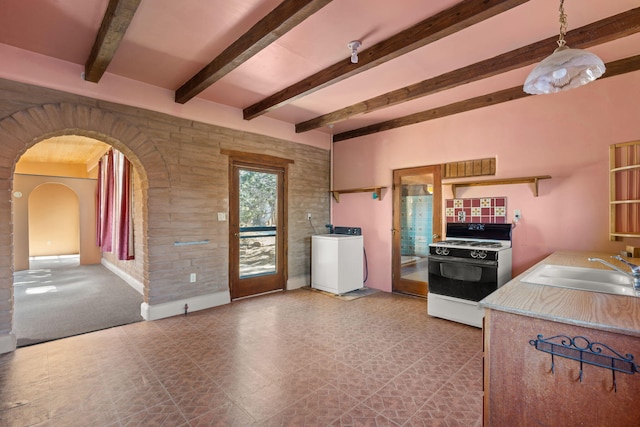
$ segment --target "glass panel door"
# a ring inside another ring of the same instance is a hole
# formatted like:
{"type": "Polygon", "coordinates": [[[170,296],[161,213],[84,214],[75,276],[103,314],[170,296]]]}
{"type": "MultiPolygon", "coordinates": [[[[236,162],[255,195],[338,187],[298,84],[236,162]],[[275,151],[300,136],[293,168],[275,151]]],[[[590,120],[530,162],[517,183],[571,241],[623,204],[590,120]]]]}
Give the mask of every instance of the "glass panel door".
{"type": "Polygon", "coordinates": [[[230,198],[230,277],[232,298],[237,298],[284,289],[284,251],[283,226],[284,214],[283,189],[284,171],[280,168],[261,167],[243,164],[234,164],[233,169],[230,198]]]}
{"type": "Polygon", "coordinates": [[[394,171],[394,208],[393,221],[394,225],[393,250],[393,291],[426,297],[428,289],[428,260],[429,244],[440,239],[441,221],[440,166],[428,166],[394,171]]]}
{"type": "Polygon", "coordinates": [[[277,273],[277,208],[278,202],[277,191],[278,175],[273,173],[239,169],[240,194],[239,201],[239,271],[240,279],[258,275],[273,274],[277,273]]]}

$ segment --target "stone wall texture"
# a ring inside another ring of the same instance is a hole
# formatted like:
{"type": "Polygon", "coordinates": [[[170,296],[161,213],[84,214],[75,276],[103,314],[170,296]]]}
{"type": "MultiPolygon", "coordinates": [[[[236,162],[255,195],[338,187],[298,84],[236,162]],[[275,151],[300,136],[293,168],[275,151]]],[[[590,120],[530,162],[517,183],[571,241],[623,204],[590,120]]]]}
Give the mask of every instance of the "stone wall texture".
{"type": "Polygon", "coordinates": [[[10,333],[12,327],[13,291],[11,196],[15,163],[28,148],[47,138],[64,135],[81,135],[108,143],[126,155],[135,167],[135,215],[136,261],[108,260],[144,284],[145,302],[151,305],[218,292],[229,288],[229,250],[228,221],[218,221],[217,212],[229,212],[228,157],[220,153],[221,149],[269,155],[293,160],[288,169],[288,283],[309,284],[311,234],[326,232],[323,225],[329,222],[329,151],[270,137],[192,121],[155,112],[93,99],[58,91],[0,79],[0,334],[10,333]],[[174,242],[204,241],[208,244],[177,246],[174,242]],[[189,284],[189,275],[197,272],[198,282],[189,284]],[[307,212],[312,214],[316,232],[307,219],[307,212]]]}

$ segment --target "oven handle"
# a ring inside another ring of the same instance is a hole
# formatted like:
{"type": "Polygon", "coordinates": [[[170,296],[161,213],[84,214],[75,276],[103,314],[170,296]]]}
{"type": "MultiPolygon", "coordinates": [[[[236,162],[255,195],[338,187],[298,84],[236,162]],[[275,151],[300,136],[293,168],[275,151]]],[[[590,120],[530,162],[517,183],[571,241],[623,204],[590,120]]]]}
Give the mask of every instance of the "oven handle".
{"type": "Polygon", "coordinates": [[[496,267],[498,264],[498,262],[494,260],[482,260],[458,257],[440,256],[429,255],[427,259],[439,262],[452,262],[450,263],[458,262],[471,265],[486,266],[496,267]]]}

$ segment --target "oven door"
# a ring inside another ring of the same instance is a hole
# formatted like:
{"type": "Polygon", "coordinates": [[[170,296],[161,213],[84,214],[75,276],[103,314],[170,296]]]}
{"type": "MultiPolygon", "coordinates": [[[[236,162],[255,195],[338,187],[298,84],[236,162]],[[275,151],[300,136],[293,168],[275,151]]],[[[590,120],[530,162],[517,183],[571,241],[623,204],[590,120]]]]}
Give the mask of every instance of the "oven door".
{"type": "Polygon", "coordinates": [[[498,266],[497,261],[480,260],[445,256],[430,255],[428,261],[428,284],[430,293],[438,294],[477,302],[498,289],[498,266]]]}

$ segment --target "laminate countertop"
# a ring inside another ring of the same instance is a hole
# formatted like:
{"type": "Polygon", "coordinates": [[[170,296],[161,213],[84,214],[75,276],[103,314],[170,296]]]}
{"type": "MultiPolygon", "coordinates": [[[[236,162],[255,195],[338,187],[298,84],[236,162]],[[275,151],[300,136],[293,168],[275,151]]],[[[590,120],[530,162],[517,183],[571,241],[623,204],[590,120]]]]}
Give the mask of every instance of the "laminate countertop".
{"type": "MultiPolygon", "coordinates": [[[[522,282],[521,279],[541,264],[562,265],[606,270],[610,268],[597,262],[589,262],[586,258],[593,257],[602,258],[628,272],[630,268],[611,258],[612,253],[588,252],[567,252],[554,253],[518,276],[479,302],[482,307],[536,318],[640,337],[640,297],[626,296],[570,289],[522,282]]],[[[640,264],[640,258],[627,258],[633,264],[640,264]]]]}

